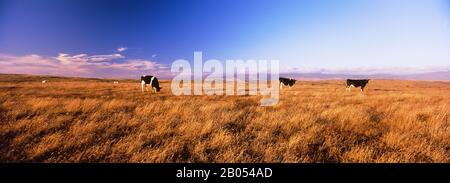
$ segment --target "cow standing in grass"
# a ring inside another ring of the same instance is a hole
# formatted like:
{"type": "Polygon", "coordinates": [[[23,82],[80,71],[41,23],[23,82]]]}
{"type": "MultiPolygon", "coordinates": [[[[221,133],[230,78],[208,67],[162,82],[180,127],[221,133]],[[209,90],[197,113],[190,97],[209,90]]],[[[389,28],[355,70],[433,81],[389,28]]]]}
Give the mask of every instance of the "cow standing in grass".
{"type": "Polygon", "coordinates": [[[365,87],[368,83],[370,79],[355,80],[351,79],[347,79],[346,82],[346,91],[350,92],[351,91],[351,87],[361,87],[361,91],[362,93],[365,87]]]}
{"type": "Polygon", "coordinates": [[[280,85],[280,89],[284,86],[282,85],[287,86],[290,88],[295,84],[296,80],[294,79],[288,78],[284,78],[280,77],[279,79],[280,85]]]}
{"type": "Polygon", "coordinates": [[[147,85],[149,85],[153,90],[151,91],[155,92],[155,93],[160,91],[161,87],[159,86],[159,82],[157,78],[154,76],[143,75],[142,77],[141,75],[141,88],[143,93],[145,88],[146,91],[147,89],[147,85]]]}

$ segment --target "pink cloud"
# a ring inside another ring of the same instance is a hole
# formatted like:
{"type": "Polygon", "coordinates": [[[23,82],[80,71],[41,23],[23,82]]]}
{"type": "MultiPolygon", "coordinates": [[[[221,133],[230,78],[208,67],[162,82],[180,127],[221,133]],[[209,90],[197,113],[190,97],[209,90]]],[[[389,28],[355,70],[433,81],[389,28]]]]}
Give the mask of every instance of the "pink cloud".
{"type": "Polygon", "coordinates": [[[68,54],[61,53],[56,57],[55,58],[63,63],[78,62],[105,62],[117,59],[125,58],[124,56],[120,54],[100,55],[96,55],[90,56],[86,54],[82,54],[74,55],[73,56],[68,54]]]}
{"type": "Polygon", "coordinates": [[[169,74],[166,66],[150,60],[138,59],[123,59],[125,58],[122,54],[99,55],[91,55],[83,54],[71,55],[62,53],[55,57],[49,57],[37,55],[26,55],[22,56],[8,55],[4,55],[0,54],[0,72],[3,73],[31,74],[44,75],[72,76],[85,77],[118,78],[137,78],[141,75],[146,74],[150,74],[160,76],[164,76],[169,74]]]}

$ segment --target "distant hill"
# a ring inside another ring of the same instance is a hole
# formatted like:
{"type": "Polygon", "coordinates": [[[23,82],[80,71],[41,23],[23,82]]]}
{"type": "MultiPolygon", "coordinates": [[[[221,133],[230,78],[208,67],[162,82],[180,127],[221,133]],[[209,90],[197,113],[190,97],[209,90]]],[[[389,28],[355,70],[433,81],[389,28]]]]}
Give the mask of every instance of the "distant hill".
{"type": "Polygon", "coordinates": [[[0,82],[39,82],[43,80],[48,80],[53,82],[56,81],[82,81],[103,82],[110,82],[118,80],[125,81],[135,81],[131,79],[118,79],[98,78],[78,77],[68,77],[60,76],[40,75],[19,74],[0,74],[0,82]]]}
{"type": "MultiPolygon", "coordinates": [[[[372,79],[385,79],[408,80],[431,80],[450,81],[450,71],[442,71],[438,72],[419,73],[413,74],[343,74],[323,73],[319,72],[303,73],[280,73],[280,77],[284,77],[293,78],[301,80],[322,80],[345,79],[350,78],[357,79],[361,79],[365,78],[372,79]]],[[[11,74],[0,74],[0,82],[2,79],[6,79],[9,81],[16,79],[20,82],[21,81],[37,81],[46,79],[57,80],[65,80],[69,78],[72,80],[98,80],[96,81],[128,80],[130,81],[139,80],[139,75],[135,78],[124,78],[120,79],[106,78],[94,78],[72,77],[53,76],[39,75],[12,74],[11,74]]],[[[160,79],[165,80],[171,80],[174,76],[168,76],[164,77],[160,77],[160,79]]],[[[203,74],[203,80],[209,75],[206,73],[203,74]]]]}
{"type": "Polygon", "coordinates": [[[425,80],[450,80],[450,71],[446,71],[444,72],[432,72],[428,73],[416,74],[407,75],[402,78],[407,79],[425,80]]]}
{"type": "Polygon", "coordinates": [[[320,73],[285,73],[279,75],[285,77],[290,77],[303,80],[309,80],[342,79],[353,78],[358,79],[358,78],[381,79],[390,79],[413,80],[441,80],[450,81],[450,71],[443,71],[441,72],[430,72],[426,73],[408,74],[401,74],[397,75],[393,74],[366,74],[368,75],[362,74],[342,74],[320,73]]]}

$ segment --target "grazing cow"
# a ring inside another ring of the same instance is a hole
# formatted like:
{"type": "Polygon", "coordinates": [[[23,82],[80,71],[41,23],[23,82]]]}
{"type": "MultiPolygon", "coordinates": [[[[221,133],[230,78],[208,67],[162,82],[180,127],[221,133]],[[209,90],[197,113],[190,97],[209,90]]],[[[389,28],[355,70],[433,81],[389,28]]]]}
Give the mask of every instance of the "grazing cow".
{"type": "Polygon", "coordinates": [[[370,79],[366,79],[358,80],[347,79],[346,82],[346,91],[351,91],[351,87],[361,87],[361,91],[362,93],[365,87],[368,83],[370,79]]]}
{"type": "Polygon", "coordinates": [[[282,88],[283,84],[284,86],[288,86],[290,88],[295,84],[296,80],[294,79],[288,78],[284,78],[280,77],[279,80],[280,84],[280,88],[282,88]]]}
{"type": "Polygon", "coordinates": [[[47,80],[44,80],[40,82],[43,84],[47,83],[47,80]]]}
{"type": "Polygon", "coordinates": [[[150,85],[155,93],[160,91],[161,87],[159,86],[159,82],[157,78],[154,76],[143,75],[142,77],[141,75],[141,84],[142,92],[144,92],[144,87],[146,91],[147,90],[146,86],[149,85],[150,85]]]}

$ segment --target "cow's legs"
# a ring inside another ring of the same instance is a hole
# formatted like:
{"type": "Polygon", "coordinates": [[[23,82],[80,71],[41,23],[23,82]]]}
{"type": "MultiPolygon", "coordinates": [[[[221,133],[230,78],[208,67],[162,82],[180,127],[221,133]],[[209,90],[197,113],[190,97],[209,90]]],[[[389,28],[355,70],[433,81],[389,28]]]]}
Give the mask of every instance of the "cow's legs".
{"type": "Polygon", "coordinates": [[[280,82],[280,89],[282,89],[283,84],[280,82]]]}
{"type": "Polygon", "coordinates": [[[156,93],[157,93],[156,89],[157,88],[153,87],[153,91],[151,92],[156,93]]]}
{"type": "Polygon", "coordinates": [[[349,86],[349,92],[351,92],[351,88],[354,87],[356,88],[353,84],[349,86]]]}

